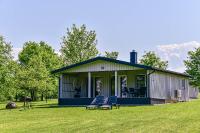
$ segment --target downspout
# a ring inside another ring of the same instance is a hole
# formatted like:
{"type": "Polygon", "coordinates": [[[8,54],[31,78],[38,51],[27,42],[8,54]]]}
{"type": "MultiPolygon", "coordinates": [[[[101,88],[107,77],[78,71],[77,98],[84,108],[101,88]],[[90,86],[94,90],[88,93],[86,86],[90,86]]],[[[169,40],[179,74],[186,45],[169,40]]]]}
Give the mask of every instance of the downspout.
{"type": "Polygon", "coordinates": [[[156,70],[153,69],[153,71],[147,74],[147,78],[148,82],[147,80],[148,93],[148,97],[150,98],[150,75],[154,73],[156,70]]]}

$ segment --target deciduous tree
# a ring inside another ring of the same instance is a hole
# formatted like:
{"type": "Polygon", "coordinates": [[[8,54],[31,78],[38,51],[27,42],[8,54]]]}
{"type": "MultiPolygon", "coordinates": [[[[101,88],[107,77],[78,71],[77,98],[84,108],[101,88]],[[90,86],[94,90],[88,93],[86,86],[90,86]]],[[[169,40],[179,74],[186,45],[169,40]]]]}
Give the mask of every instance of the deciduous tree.
{"type": "Polygon", "coordinates": [[[200,88],[200,48],[196,48],[194,51],[190,51],[188,52],[188,56],[187,60],[184,61],[186,68],[186,73],[190,75],[191,77],[190,83],[195,86],[199,88],[200,88]]]}
{"type": "Polygon", "coordinates": [[[35,100],[40,96],[41,96],[41,100],[43,100],[43,97],[47,90],[51,91],[57,94],[57,87],[58,83],[57,79],[55,75],[51,75],[50,72],[55,69],[60,67],[62,64],[61,60],[59,57],[52,48],[51,46],[44,42],[38,42],[40,43],[30,41],[25,43],[22,51],[19,55],[19,59],[21,66],[21,72],[19,75],[19,77],[24,80],[21,84],[21,88],[23,88],[28,91],[25,91],[29,93],[30,93],[33,100],[35,100]]]}
{"type": "Polygon", "coordinates": [[[78,27],[74,24],[71,28],[72,29],[67,28],[67,32],[65,36],[63,36],[62,41],[61,51],[61,55],[63,59],[65,64],[68,65],[80,62],[94,57],[97,56],[98,52],[97,48],[96,47],[97,42],[96,35],[95,31],[91,30],[87,30],[86,26],[84,25],[78,27]]]}
{"type": "Polygon", "coordinates": [[[12,52],[12,48],[11,43],[6,42],[4,38],[1,35],[0,37],[0,101],[6,100],[8,99],[12,100],[14,98],[15,94],[15,75],[17,67],[17,64],[13,59],[11,52],[12,52]]]}
{"type": "Polygon", "coordinates": [[[168,61],[165,61],[161,60],[161,58],[156,55],[154,51],[148,51],[150,52],[145,52],[145,53],[140,60],[140,63],[146,65],[162,69],[167,69],[168,63],[168,61]]]}
{"type": "Polygon", "coordinates": [[[119,52],[113,51],[114,52],[109,52],[105,51],[105,56],[109,58],[116,59],[118,58],[119,52]]]}

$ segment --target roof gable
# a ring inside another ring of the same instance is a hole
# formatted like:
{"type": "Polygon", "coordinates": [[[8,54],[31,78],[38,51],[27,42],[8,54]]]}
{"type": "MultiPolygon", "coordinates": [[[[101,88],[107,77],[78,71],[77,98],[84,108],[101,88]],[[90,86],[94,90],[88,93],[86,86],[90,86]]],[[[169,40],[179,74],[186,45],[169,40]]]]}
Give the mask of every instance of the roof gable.
{"type": "Polygon", "coordinates": [[[107,61],[103,60],[98,60],[85,64],[81,64],[83,65],[76,66],[72,68],[70,68],[64,71],[65,72],[92,72],[107,71],[125,70],[131,70],[142,69],[142,68],[130,66],[130,65],[121,64],[107,61]]]}
{"type": "Polygon", "coordinates": [[[150,69],[151,67],[138,64],[132,64],[128,62],[117,60],[109,58],[103,57],[95,57],[97,58],[93,58],[79,63],[73,64],[69,66],[64,67],[56,70],[52,71],[52,73],[69,72],[73,72],[74,71],[78,72],[79,70],[84,72],[87,70],[84,68],[85,70],[80,70],[82,66],[83,67],[86,67],[84,66],[90,67],[87,65],[91,64],[90,65],[92,64],[92,67],[94,67],[98,69],[96,70],[93,69],[95,68],[90,68],[94,71],[98,71],[98,70],[102,71],[106,71],[113,70],[114,72],[114,68],[116,70],[127,70],[144,69],[150,69]],[[111,67],[112,65],[112,68],[109,69],[109,67],[111,67]],[[103,64],[105,65],[100,65],[103,64]],[[106,69],[105,67],[106,65],[106,69]],[[76,69],[78,70],[75,70],[76,69]]]}
{"type": "MultiPolygon", "coordinates": [[[[69,72],[74,69],[75,72],[75,69],[82,66],[93,62],[100,61],[104,61],[116,64],[119,64],[118,67],[115,67],[116,70],[123,70],[122,68],[124,68],[126,70],[133,70],[137,69],[141,68],[139,69],[153,70],[162,72],[167,73],[171,73],[171,74],[183,76],[190,77],[190,76],[184,73],[174,72],[175,71],[164,70],[157,68],[156,68],[149,66],[138,64],[133,64],[129,62],[118,60],[113,59],[105,57],[95,57],[97,58],[93,58],[79,63],[73,64],[65,67],[59,68],[61,69],[57,69],[51,72],[54,74],[57,73],[69,72]],[[124,67],[120,68],[121,65],[125,66],[124,67]]],[[[104,67],[98,67],[102,69],[104,67]]],[[[102,71],[106,71],[107,70],[100,70],[102,71]]],[[[107,69],[108,72],[109,70],[107,69]]],[[[112,70],[114,70],[113,68],[112,70]]]]}

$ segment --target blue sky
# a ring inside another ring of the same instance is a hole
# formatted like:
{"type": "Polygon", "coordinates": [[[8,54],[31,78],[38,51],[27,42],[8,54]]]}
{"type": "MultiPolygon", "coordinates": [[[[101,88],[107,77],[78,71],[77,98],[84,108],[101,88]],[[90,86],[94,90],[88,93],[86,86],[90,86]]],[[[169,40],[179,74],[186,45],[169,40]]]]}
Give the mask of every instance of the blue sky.
{"type": "Polygon", "coordinates": [[[167,0],[163,1],[159,0],[126,0],[122,1],[112,0],[103,0],[99,1],[89,0],[82,1],[74,0],[34,0],[30,1],[24,0],[0,0],[0,34],[4,36],[7,41],[11,41],[14,48],[14,52],[17,53],[26,41],[47,41],[57,52],[60,48],[61,37],[65,34],[67,28],[74,24],[80,25],[85,23],[89,29],[95,30],[97,34],[98,44],[97,46],[100,51],[120,51],[119,59],[129,61],[129,53],[133,48],[138,52],[140,57],[145,51],[153,50],[164,59],[169,60],[169,69],[179,71],[184,71],[184,67],[182,60],[186,58],[187,54],[187,51],[200,46],[200,0],[167,0]]]}

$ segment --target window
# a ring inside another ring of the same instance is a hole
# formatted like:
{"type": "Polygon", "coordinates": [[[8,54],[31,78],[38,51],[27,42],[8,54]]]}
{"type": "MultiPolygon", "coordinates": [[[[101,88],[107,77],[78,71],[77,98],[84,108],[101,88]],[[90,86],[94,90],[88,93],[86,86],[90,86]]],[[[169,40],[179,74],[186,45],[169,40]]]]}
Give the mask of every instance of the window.
{"type": "Polygon", "coordinates": [[[136,78],[136,88],[145,87],[146,87],[146,84],[145,75],[137,75],[136,78]]]}
{"type": "Polygon", "coordinates": [[[184,90],[186,88],[186,84],[185,79],[182,79],[182,89],[184,90]]]}

